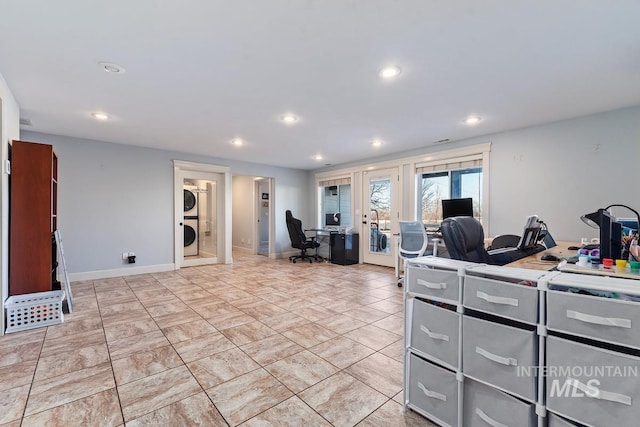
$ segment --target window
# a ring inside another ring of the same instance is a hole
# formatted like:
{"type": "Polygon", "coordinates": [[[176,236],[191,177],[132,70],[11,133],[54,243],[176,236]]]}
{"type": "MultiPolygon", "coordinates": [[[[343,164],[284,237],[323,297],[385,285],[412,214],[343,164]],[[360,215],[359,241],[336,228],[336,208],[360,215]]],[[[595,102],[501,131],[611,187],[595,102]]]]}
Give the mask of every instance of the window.
{"type": "Polygon", "coordinates": [[[471,197],[473,201],[474,217],[481,221],[482,217],[483,179],[482,162],[479,158],[470,160],[451,162],[419,168],[417,170],[418,217],[428,224],[439,224],[442,220],[442,199],[465,198],[471,197]]]}
{"type": "Polygon", "coordinates": [[[319,225],[322,227],[326,226],[325,222],[326,214],[331,214],[340,213],[340,226],[346,226],[348,227],[352,225],[351,198],[351,187],[349,178],[320,181],[319,185],[320,205],[319,225]]]}

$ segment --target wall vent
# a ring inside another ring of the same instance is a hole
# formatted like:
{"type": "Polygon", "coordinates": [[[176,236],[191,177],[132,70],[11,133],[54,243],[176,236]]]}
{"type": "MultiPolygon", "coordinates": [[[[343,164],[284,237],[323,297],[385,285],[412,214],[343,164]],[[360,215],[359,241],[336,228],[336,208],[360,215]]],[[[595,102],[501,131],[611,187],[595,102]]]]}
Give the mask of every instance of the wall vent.
{"type": "Polygon", "coordinates": [[[26,118],[20,118],[19,123],[23,126],[32,126],[32,123],[30,119],[26,118]]]}

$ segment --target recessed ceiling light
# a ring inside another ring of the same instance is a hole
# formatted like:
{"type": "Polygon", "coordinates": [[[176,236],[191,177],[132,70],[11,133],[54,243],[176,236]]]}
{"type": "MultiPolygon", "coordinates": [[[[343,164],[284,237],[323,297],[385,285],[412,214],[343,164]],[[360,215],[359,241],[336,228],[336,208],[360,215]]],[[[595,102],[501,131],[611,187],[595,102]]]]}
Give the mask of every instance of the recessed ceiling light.
{"type": "Polygon", "coordinates": [[[381,140],[379,139],[375,139],[371,141],[371,145],[374,147],[379,147],[383,145],[385,143],[381,140]]]}
{"type": "Polygon", "coordinates": [[[313,159],[319,161],[323,159],[323,156],[319,154],[315,155],[314,154],[313,159]]]}
{"type": "Polygon", "coordinates": [[[286,114],[282,116],[281,117],[281,121],[285,123],[286,124],[291,124],[295,123],[298,119],[295,115],[291,114],[286,114]]]}
{"type": "Polygon", "coordinates": [[[469,116],[469,117],[465,119],[464,123],[468,125],[474,125],[478,123],[482,120],[481,117],[477,116],[469,116]]]}
{"type": "Polygon", "coordinates": [[[110,117],[108,114],[101,112],[95,112],[90,114],[92,117],[98,120],[105,121],[111,118],[110,117]]]}
{"type": "Polygon", "coordinates": [[[125,68],[117,64],[108,62],[99,62],[98,65],[103,68],[104,71],[109,73],[116,74],[123,74],[126,72],[125,68]]]}
{"type": "Polygon", "coordinates": [[[381,69],[379,73],[379,76],[384,79],[392,79],[396,77],[401,74],[401,68],[397,66],[393,65],[395,66],[388,66],[381,69]]]}
{"type": "Polygon", "coordinates": [[[231,140],[231,144],[235,145],[236,146],[240,146],[244,145],[244,140],[243,140],[240,138],[235,138],[231,140]]]}

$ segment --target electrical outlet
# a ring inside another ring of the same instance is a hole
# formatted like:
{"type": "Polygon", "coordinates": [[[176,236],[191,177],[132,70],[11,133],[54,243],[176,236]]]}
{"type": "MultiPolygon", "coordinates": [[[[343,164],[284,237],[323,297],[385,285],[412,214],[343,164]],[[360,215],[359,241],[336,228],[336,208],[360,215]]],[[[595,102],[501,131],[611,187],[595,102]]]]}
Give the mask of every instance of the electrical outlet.
{"type": "Polygon", "coordinates": [[[123,252],[122,255],[122,259],[124,260],[128,260],[128,256],[129,256],[128,252],[123,252]]]}
{"type": "Polygon", "coordinates": [[[130,257],[135,256],[135,253],[133,252],[129,252],[128,255],[130,257]]]}

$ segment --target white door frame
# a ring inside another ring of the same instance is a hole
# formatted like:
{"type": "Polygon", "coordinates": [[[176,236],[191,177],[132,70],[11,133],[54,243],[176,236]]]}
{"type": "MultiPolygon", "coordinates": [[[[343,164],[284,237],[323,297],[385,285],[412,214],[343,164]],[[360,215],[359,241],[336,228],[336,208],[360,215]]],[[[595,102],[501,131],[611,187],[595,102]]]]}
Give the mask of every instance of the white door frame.
{"type": "Polygon", "coordinates": [[[223,242],[218,248],[217,259],[218,263],[229,264],[233,263],[232,256],[232,244],[231,240],[232,220],[232,187],[231,172],[229,167],[224,166],[177,160],[174,160],[174,257],[175,269],[179,269],[184,265],[183,226],[181,225],[183,216],[183,174],[190,172],[205,172],[223,174],[223,208],[218,210],[223,214],[216,219],[219,225],[220,240],[223,242]]]}
{"type": "Polygon", "coordinates": [[[394,267],[397,255],[397,247],[393,243],[394,240],[393,235],[399,232],[399,228],[398,223],[399,219],[400,199],[400,167],[391,167],[378,170],[364,171],[362,179],[362,213],[363,231],[360,241],[362,248],[363,262],[383,266],[394,267]],[[391,251],[386,254],[379,254],[370,252],[370,230],[371,212],[369,211],[370,203],[369,197],[370,193],[370,178],[378,178],[389,177],[391,186],[390,214],[391,228],[391,235],[387,243],[391,251]]]}
{"type": "Polygon", "coordinates": [[[256,219],[254,225],[253,250],[253,254],[258,254],[260,243],[260,227],[258,221],[258,216],[261,210],[261,206],[262,200],[259,194],[260,181],[267,180],[267,189],[269,197],[268,202],[268,252],[267,254],[268,258],[275,259],[275,228],[274,203],[275,199],[274,190],[275,192],[274,178],[259,178],[254,181],[254,197],[255,201],[254,208],[254,219],[256,219]]]}

